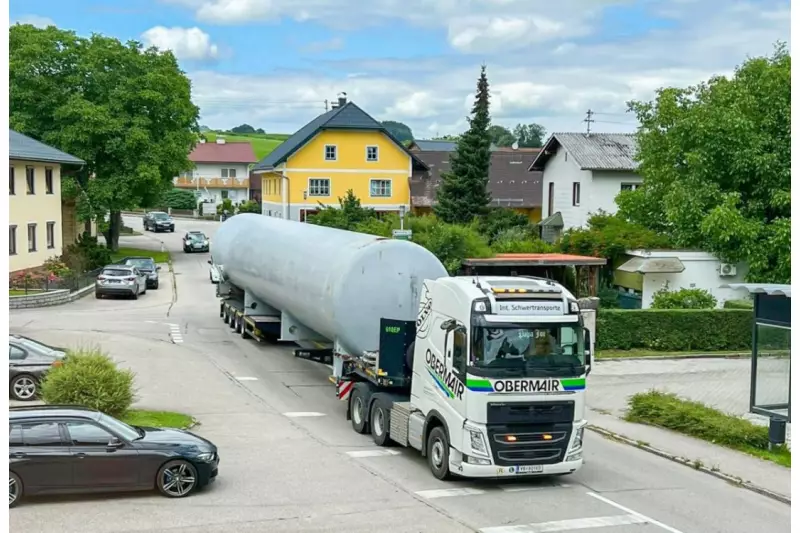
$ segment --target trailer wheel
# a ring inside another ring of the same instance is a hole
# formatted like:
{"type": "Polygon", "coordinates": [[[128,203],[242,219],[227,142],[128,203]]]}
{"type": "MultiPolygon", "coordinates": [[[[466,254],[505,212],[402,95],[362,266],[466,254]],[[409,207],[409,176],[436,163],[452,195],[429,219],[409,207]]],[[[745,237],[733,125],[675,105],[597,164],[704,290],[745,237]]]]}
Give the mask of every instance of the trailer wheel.
{"type": "Polygon", "coordinates": [[[235,329],[237,320],[238,320],[236,311],[231,316],[228,322],[230,329],[235,329]]]}
{"type": "Polygon", "coordinates": [[[244,320],[243,316],[241,316],[237,318],[236,328],[236,332],[240,334],[242,334],[244,330],[244,320]]]}
{"type": "Polygon", "coordinates": [[[220,318],[224,318],[225,314],[225,308],[224,304],[221,304],[220,307],[220,312],[219,314],[220,318]]]}
{"type": "Polygon", "coordinates": [[[222,312],[223,322],[226,324],[228,324],[230,317],[227,309],[226,309],[222,312]]]}
{"type": "Polygon", "coordinates": [[[350,398],[350,417],[352,426],[355,431],[360,434],[365,434],[369,432],[367,399],[368,401],[368,388],[359,383],[354,386],[350,398]]]}
{"type": "Polygon", "coordinates": [[[370,414],[370,423],[372,436],[375,443],[379,446],[386,447],[391,445],[391,441],[389,437],[390,432],[391,410],[391,402],[381,394],[375,394],[370,414]]]}
{"type": "Polygon", "coordinates": [[[432,473],[438,480],[446,480],[450,478],[449,465],[449,442],[445,431],[442,426],[436,426],[430,432],[427,441],[427,460],[432,473]]]}

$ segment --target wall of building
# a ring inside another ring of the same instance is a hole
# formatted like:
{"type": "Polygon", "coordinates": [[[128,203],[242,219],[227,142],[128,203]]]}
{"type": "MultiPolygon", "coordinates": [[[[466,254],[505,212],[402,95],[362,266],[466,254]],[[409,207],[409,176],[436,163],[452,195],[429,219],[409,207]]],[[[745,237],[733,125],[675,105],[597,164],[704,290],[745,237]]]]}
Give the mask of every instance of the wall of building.
{"type": "Polygon", "coordinates": [[[176,187],[196,190],[199,200],[210,200],[216,203],[221,203],[226,192],[228,198],[237,203],[248,200],[250,196],[249,191],[250,182],[248,164],[240,163],[196,163],[194,171],[190,172],[178,179],[176,187]],[[228,169],[228,177],[222,177],[222,169],[228,169]],[[235,171],[236,178],[230,178],[230,169],[235,171]]]}
{"type": "MultiPolygon", "coordinates": [[[[11,272],[40,266],[49,258],[61,255],[63,246],[60,165],[16,160],[11,160],[10,165],[14,174],[14,194],[9,193],[9,227],[16,226],[16,253],[12,255],[10,242],[9,268],[11,272]],[[27,194],[26,175],[26,167],[32,167],[34,171],[34,194],[27,194]],[[28,230],[29,224],[35,224],[36,250],[29,253],[28,230]],[[51,193],[47,194],[45,176],[46,168],[53,168],[53,185],[51,193]],[[48,247],[47,236],[47,222],[53,223],[53,242],[48,247]]],[[[9,240],[13,236],[9,229],[9,240]]]]}
{"type": "Polygon", "coordinates": [[[556,153],[547,163],[542,180],[543,184],[542,217],[546,218],[552,213],[561,212],[564,224],[564,230],[574,227],[580,227],[584,225],[588,215],[592,195],[590,189],[592,182],[591,172],[582,170],[563,147],[559,147],[556,153]],[[580,183],[580,205],[573,207],[573,185],[576,182],[580,183]],[[550,210],[550,197],[549,193],[550,183],[554,183],[553,206],[550,210]]]}
{"type": "Polygon", "coordinates": [[[62,200],[61,208],[62,222],[62,246],[65,248],[76,242],[80,235],[87,231],[93,236],[97,236],[97,224],[93,221],[88,224],[86,222],[77,220],[76,207],[74,201],[66,201],[62,200]]]}
{"type": "Polygon", "coordinates": [[[638,184],[642,183],[642,178],[637,174],[633,172],[613,171],[592,171],[592,177],[591,194],[587,196],[589,212],[594,213],[601,209],[610,214],[615,214],[618,209],[616,198],[622,190],[623,184],[638,184]]]}

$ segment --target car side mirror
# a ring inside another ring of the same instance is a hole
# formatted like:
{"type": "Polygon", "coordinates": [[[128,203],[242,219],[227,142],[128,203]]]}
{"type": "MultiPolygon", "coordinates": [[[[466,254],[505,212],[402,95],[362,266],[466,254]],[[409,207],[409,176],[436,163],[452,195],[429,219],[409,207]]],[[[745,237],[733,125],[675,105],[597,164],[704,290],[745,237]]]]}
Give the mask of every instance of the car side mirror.
{"type": "Polygon", "coordinates": [[[124,444],[120,439],[116,437],[112,437],[109,441],[107,445],[107,450],[110,451],[114,451],[124,446],[124,444]]]}

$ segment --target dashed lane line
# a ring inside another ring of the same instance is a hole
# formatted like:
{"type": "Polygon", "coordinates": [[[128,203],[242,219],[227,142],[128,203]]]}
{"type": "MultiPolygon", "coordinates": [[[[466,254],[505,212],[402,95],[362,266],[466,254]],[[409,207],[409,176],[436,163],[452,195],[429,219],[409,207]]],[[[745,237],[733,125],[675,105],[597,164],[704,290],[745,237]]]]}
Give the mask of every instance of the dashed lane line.
{"type": "Polygon", "coordinates": [[[601,528],[648,523],[649,521],[640,516],[631,514],[625,515],[617,515],[598,517],[592,517],[562,520],[519,525],[492,527],[480,529],[480,533],[545,533],[569,531],[582,530],[594,528],[601,528]]]}

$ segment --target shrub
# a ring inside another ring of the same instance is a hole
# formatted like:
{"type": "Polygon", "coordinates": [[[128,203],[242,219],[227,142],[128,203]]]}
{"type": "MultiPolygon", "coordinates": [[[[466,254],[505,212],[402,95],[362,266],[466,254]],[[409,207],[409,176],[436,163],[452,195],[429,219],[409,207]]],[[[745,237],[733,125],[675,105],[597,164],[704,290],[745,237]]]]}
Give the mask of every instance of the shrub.
{"type": "Polygon", "coordinates": [[[551,244],[538,238],[535,231],[528,227],[514,227],[503,231],[497,234],[491,245],[492,249],[495,253],[551,253],[555,251],[555,247],[551,244]]]}
{"type": "Polygon", "coordinates": [[[478,219],[478,230],[491,244],[501,234],[506,231],[513,228],[524,228],[530,224],[530,222],[527,216],[509,208],[499,207],[489,208],[488,213],[478,219]]]}
{"type": "Polygon", "coordinates": [[[194,191],[186,189],[173,188],[164,195],[164,200],[163,202],[166,207],[174,209],[189,210],[195,209],[197,201],[197,197],[194,191]]]}
{"type": "Polygon", "coordinates": [[[62,255],[61,260],[69,269],[75,272],[80,273],[100,268],[112,262],[111,251],[107,248],[99,244],[97,238],[92,236],[88,233],[84,232],[75,243],[66,247],[62,255]]]}
{"type": "Polygon", "coordinates": [[[742,309],[753,310],[754,304],[752,300],[728,300],[723,303],[723,308],[728,309],[742,309]]]}
{"type": "MultiPolygon", "coordinates": [[[[684,400],[673,394],[656,391],[634,394],[629,400],[629,409],[626,415],[628,421],[648,424],[662,427],[727,447],[747,452],[755,450],[766,452],[769,448],[768,428],[754,424],[742,418],[724,413],[698,402],[684,400]]],[[[779,448],[774,452],[778,457],[772,459],[786,466],[790,465],[791,458],[786,448],[779,448]]]]}
{"type": "Polygon", "coordinates": [[[426,248],[440,260],[451,275],[457,272],[465,258],[481,258],[490,257],[494,255],[484,238],[472,224],[468,226],[444,223],[432,216],[413,218],[411,224],[414,242],[426,248]]]}
{"type": "Polygon", "coordinates": [[[222,214],[224,211],[228,211],[228,215],[232,215],[234,210],[233,209],[233,204],[231,199],[227,198],[217,205],[216,209],[218,215],[222,214]]]}
{"type": "Polygon", "coordinates": [[[134,373],[129,370],[119,369],[113,361],[98,348],[80,349],[69,353],[63,365],[50,369],[41,385],[41,396],[45,403],[79,405],[95,409],[115,417],[122,416],[130,407],[134,400],[134,373]]]}
{"type": "Polygon", "coordinates": [[[709,309],[679,309],[663,310],[659,309],[629,310],[601,309],[597,318],[597,350],[613,349],[628,350],[637,348],[661,351],[712,351],[749,349],[752,341],[752,311],[743,310],[709,309]]]}
{"type": "Polygon", "coordinates": [[[708,290],[700,289],[688,289],[684,288],[674,291],[670,291],[666,288],[658,291],[654,294],[651,309],[712,309],[716,307],[717,301],[708,290]]]}
{"type": "Polygon", "coordinates": [[[248,213],[261,214],[262,210],[261,204],[255,201],[251,200],[243,201],[239,206],[239,213],[248,213]]]}

